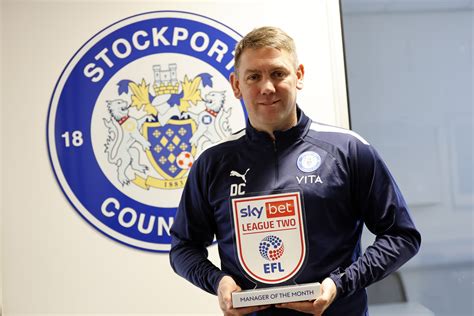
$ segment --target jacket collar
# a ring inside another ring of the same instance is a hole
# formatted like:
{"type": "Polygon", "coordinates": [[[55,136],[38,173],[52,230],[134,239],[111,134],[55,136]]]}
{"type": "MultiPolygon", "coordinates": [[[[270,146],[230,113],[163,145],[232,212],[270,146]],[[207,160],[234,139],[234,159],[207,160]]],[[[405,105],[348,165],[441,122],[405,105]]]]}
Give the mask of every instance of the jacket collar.
{"type": "MultiPolygon", "coordinates": [[[[296,125],[287,130],[283,131],[274,131],[276,145],[283,145],[287,144],[292,143],[298,139],[303,137],[307,132],[310,126],[311,121],[297,105],[297,114],[298,120],[296,125]]],[[[271,138],[266,132],[258,131],[251,125],[249,120],[247,120],[246,133],[248,140],[252,143],[260,145],[270,146],[274,146],[274,143],[271,138]]]]}

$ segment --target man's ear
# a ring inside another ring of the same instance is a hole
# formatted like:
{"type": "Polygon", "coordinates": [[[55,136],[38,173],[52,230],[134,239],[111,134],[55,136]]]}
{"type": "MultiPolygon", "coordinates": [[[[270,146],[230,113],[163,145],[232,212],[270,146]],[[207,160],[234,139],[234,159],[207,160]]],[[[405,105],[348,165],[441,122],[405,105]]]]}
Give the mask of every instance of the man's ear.
{"type": "Polygon", "coordinates": [[[298,67],[296,72],[297,76],[297,81],[296,85],[297,89],[301,90],[303,88],[304,84],[304,65],[300,64],[298,67]]]}
{"type": "Polygon", "coordinates": [[[230,81],[233,91],[234,95],[237,99],[241,99],[242,95],[241,91],[240,90],[240,83],[235,72],[232,72],[229,77],[230,81]]]}

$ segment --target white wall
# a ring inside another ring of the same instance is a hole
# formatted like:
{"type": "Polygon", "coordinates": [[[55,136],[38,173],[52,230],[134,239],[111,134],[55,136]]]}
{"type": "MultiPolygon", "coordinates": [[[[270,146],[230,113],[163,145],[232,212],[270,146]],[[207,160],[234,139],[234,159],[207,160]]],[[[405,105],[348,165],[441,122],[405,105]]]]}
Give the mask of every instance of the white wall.
{"type": "MultiPolygon", "coordinates": [[[[118,243],[99,233],[79,216],[68,202],[55,179],[48,158],[46,140],[46,124],[48,107],[53,89],[66,63],[83,44],[100,30],[117,21],[134,14],[155,10],[176,9],[191,11],[215,18],[244,34],[254,27],[269,24],[280,26],[293,35],[299,47],[300,59],[306,66],[306,86],[299,98],[303,108],[320,121],[346,126],[347,120],[344,75],[340,37],[338,33],[338,8],[323,0],[310,2],[294,0],[291,4],[270,2],[231,2],[213,1],[185,2],[175,4],[153,1],[61,1],[7,0],[2,3],[2,106],[2,222],[3,311],[5,315],[42,314],[138,314],[143,313],[164,314],[219,314],[216,298],[192,286],[172,272],[166,255],[136,250],[118,243]]],[[[216,250],[213,246],[211,257],[215,260],[216,250]]]]}
{"type": "Polygon", "coordinates": [[[472,303],[474,278],[474,209],[472,185],[473,181],[473,68],[473,10],[466,9],[450,11],[433,11],[366,13],[362,12],[344,14],[344,29],[352,128],[360,133],[379,150],[398,182],[410,206],[417,225],[422,232],[422,246],[419,254],[402,270],[410,300],[420,302],[439,315],[471,315],[474,310],[472,303]]]}

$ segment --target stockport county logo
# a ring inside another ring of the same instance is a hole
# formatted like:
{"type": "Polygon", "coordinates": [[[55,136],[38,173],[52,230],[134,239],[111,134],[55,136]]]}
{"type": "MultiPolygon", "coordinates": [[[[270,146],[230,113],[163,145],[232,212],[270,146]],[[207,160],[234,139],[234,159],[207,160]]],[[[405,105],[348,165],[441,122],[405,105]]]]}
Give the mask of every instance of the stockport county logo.
{"type": "Polygon", "coordinates": [[[212,19],[186,12],[160,11],[133,16],[111,25],[89,40],[71,59],[59,79],[52,96],[48,118],[48,145],[51,162],[58,181],[66,196],[82,217],[102,233],[121,243],[144,250],[165,252],[170,250],[170,230],[188,173],[195,160],[204,150],[245,126],[245,113],[243,104],[233,97],[228,78],[233,69],[233,49],[241,36],[231,29],[212,19]]]}

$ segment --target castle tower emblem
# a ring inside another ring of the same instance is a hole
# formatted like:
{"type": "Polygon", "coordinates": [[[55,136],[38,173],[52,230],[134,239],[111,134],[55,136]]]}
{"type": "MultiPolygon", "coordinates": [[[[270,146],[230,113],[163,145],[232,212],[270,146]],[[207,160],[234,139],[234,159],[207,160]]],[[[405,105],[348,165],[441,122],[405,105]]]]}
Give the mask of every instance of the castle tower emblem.
{"type": "Polygon", "coordinates": [[[154,77],[155,81],[153,87],[156,95],[171,94],[177,94],[179,91],[179,84],[177,78],[177,63],[172,63],[168,65],[168,69],[162,69],[161,65],[153,65],[154,77]]]}

